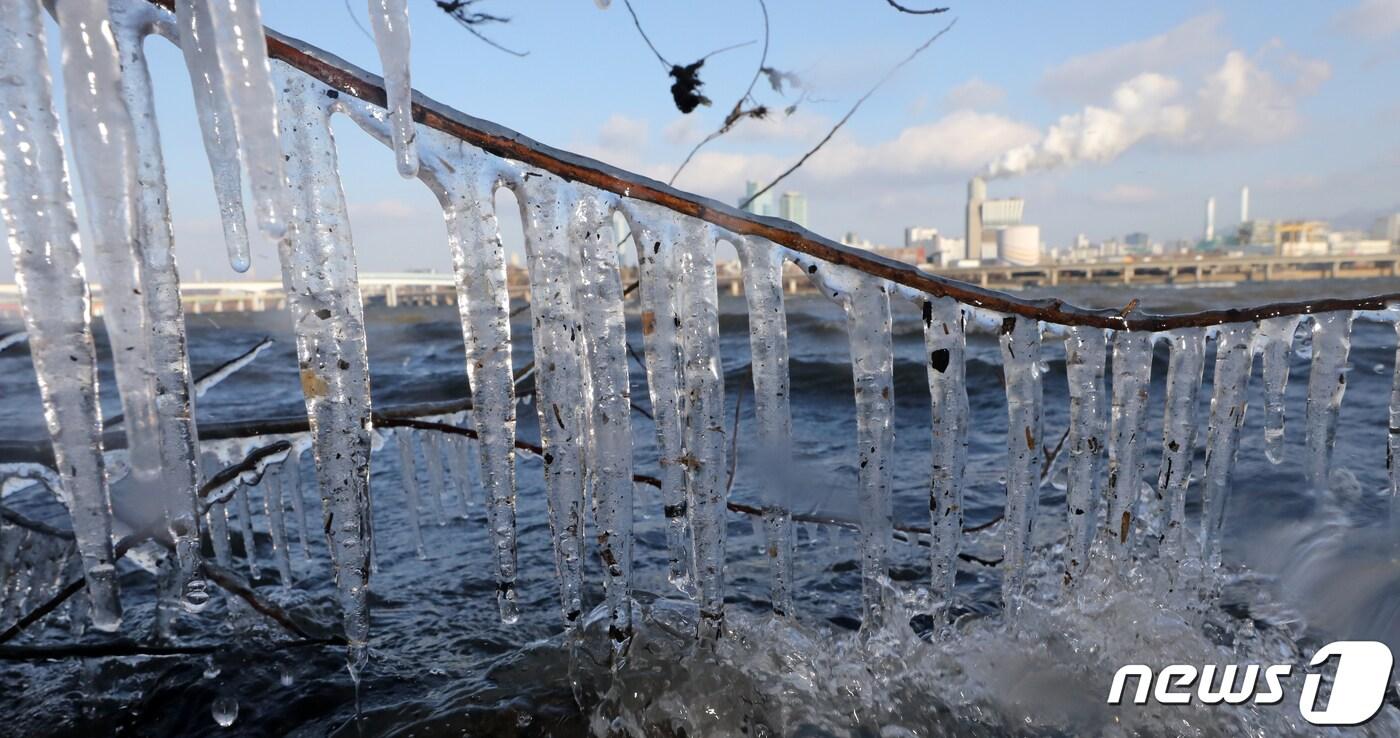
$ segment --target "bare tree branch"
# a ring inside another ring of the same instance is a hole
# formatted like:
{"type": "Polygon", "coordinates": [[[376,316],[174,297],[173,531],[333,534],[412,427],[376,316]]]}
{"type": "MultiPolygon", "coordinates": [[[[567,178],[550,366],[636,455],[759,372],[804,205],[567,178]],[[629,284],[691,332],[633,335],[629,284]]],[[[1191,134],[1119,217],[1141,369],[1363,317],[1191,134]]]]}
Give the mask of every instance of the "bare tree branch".
{"type": "Polygon", "coordinates": [[[895,0],[885,0],[891,7],[903,13],[919,15],[931,15],[944,13],[948,11],[949,7],[943,7],[920,10],[907,7],[895,2],[895,0]]]}
{"type": "Polygon", "coordinates": [[[460,24],[470,33],[489,45],[503,52],[519,57],[528,56],[529,52],[516,51],[505,46],[486,36],[478,30],[477,26],[492,23],[509,23],[509,18],[471,10],[471,6],[480,0],[436,0],[437,6],[460,24]]]}

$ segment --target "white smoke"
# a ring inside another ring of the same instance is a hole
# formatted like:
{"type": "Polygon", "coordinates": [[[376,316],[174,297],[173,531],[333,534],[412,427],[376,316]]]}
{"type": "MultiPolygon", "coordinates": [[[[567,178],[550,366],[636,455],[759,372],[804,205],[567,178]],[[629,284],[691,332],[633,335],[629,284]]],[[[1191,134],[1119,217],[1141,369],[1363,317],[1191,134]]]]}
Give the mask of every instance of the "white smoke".
{"type": "Polygon", "coordinates": [[[1082,111],[1061,117],[1037,142],[1010,149],[988,164],[983,175],[989,178],[1016,176],[1034,170],[1046,170],[1088,162],[1110,162],[1140,142],[1152,140],[1178,144],[1210,144],[1276,141],[1293,133],[1299,126],[1298,100],[1312,93],[1330,76],[1330,66],[1324,61],[1303,58],[1285,50],[1280,42],[1272,41],[1252,56],[1239,51],[1228,52],[1219,68],[1200,79],[1194,95],[1182,95],[1182,84],[1174,78],[1154,72],[1141,73],[1114,88],[1107,106],[1086,106],[1082,111]]]}
{"type": "Polygon", "coordinates": [[[1107,162],[1117,157],[1135,144],[1150,137],[1177,138],[1184,136],[1192,115],[1184,105],[1172,102],[1180,93],[1180,83],[1170,77],[1147,72],[1131,79],[1114,90],[1110,107],[1088,106],[1081,112],[1061,117],[1037,143],[1024,145],[1005,152],[988,166],[986,175],[993,178],[1019,175],[1031,170],[1051,169],[1081,162],[1107,162]]]}

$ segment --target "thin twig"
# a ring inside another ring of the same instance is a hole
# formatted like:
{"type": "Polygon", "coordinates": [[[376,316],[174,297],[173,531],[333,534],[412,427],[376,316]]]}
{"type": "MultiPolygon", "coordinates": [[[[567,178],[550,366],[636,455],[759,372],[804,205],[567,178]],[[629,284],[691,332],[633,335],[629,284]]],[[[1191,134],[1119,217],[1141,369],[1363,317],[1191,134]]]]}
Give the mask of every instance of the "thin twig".
{"type": "Polygon", "coordinates": [[[664,70],[669,71],[673,65],[661,54],[644,30],[632,5],[630,0],[624,0],[624,4],[630,15],[638,32],[661,64],[664,70]]]}
{"type": "Polygon", "coordinates": [[[363,35],[373,43],[374,38],[370,31],[366,28],[355,13],[351,5],[351,0],[345,0],[345,10],[354,23],[363,35]]]}
{"type": "Polygon", "coordinates": [[[732,490],[736,477],[738,463],[739,447],[738,443],[741,415],[744,397],[752,379],[752,371],[750,367],[750,382],[742,383],[736,396],[734,418],[732,429],[728,475],[726,486],[726,498],[732,490]]]}
{"type": "Polygon", "coordinates": [[[944,13],[948,11],[949,7],[943,7],[920,10],[907,7],[895,2],[895,0],[885,0],[889,5],[900,12],[917,15],[931,15],[944,13]]]}
{"type": "MultiPolygon", "coordinates": [[[[152,657],[195,655],[206,655],[228,649],[229,645],[170,645],[150,644],[127,640],[116,640],[97,643],[83,643],[55,646],[0,646],[0,661],[45,661],[64,658],[74,658],[129,657],[133,656],[152,657]]],[[[292,641],[277,641],[256,650],[271,652],[319,646],[344,645],[334,639],[305,639],[292,641]]],[[[247,648],[243,643],[238,648],[247,648]]]]}
{"type": "Polygon", "coordinates": [[[799,158],[799,160],[758,191],[751,195],[740,205],[740,209],[745,208],[760,196],[766,193],[802,166],[817,152],[826,145],[864,103],[903,67],[913,60],[953,27],[956,23],[956,19],[931,37],[891,69],[859,98],[846,113],[826,134],[817,144],[799,158]]]}
{"type": "Polygon", "coordinates": [[[42,522],[34,520],[6,506],[0,506],[0,517],[12,524],[41,534],[68,540],[74,540],[75,536],[72,531],[57,528],[42,522]]]}

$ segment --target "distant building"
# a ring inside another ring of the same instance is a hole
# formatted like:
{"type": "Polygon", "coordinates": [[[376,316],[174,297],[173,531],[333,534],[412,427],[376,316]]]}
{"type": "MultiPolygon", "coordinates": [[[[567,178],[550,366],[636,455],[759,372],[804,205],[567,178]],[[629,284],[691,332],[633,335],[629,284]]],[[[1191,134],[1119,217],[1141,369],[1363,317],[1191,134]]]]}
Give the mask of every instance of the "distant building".
{"type": "Polygon", "coordinates": [[[1275,224],[1268,220],[1246,220],[1240,225],[1237,239],[1240,245],[1244,246],[1265,244],[1272,245],[1276,242],[1275,224]]]}
{"type": "MultiPolygon", "coordinates": [[[[778,216],[779,212],[774,200],[773,192],[770,190],[755,198],[754,195],[762,189],[762,184],[749,180],[746,184],[745,195],[737,201],[737,205],[747,212],[757,215],[766,216],[778,216]],[[743,204],[752,198],[748,205],[743,204]]],[[[803,207],[803,215],[805,220],[805,201],[803,207]]]]}
{"type": "Polygon", "coordinates": [[[779,203],[778,216],[805,228],[808,227],[808,209],[807,200],[804,194],[794,191],[782,193],[779,203]]]}
{"type": "Polygon", "coordinates": [[[915,265],[925,263],[926,249],[921,246],[899,248],[876,244],[861,237],[856,232],[847,232],[841,240],[842,244],[866,250],[883,257],[915,265]]]}
{"type": "Polygon", "coordinates": [[[998,250],[1002,260],[1014,265],[1027,266],[1039,264],[1041,259],[1040,228],[1034,225],[1013,225],[998,230],[998,250]]]}
{"type": "Polygon", "coordinates": [[[1275,226],[1275,237],[1276,253],[1281,256],[1309,256],[1326,254],[1329,250],[1327,223],[1320,221],[1284,221],[1275,226]]]}
{"type": "Polygon", "coordinates": [[[1377,219],[1373,226],[1372,233],[1373,238],[1390,242],[1392,244],[1400,243],[1400,213],[1396,213],[1377,219]]]}
{"type": "Polygon", "coordinates": [[[911,226],[905,228],[904,237],[904,244],[906,247],[918,245],[926,245],[930,244],[938,237],[939,233],[938,229],[931,227],[911,226]]]}
{"type": "Polygon", "coordinates": [[[1126,235],[1123,240],[1124,244],[1130,252],[1134,253],[1143,254],[1151,252],[1151,243],[1149,235],[1143,232],[1134,232],[1126,235]]]}
{"type": "Polygon", "coordinates": [[[965,239],[939,235],[934,238],[934,248],[928,252],[929,261],[935,261],[942,266],[946,267],[954,265],[966,258],[965,239]]]}

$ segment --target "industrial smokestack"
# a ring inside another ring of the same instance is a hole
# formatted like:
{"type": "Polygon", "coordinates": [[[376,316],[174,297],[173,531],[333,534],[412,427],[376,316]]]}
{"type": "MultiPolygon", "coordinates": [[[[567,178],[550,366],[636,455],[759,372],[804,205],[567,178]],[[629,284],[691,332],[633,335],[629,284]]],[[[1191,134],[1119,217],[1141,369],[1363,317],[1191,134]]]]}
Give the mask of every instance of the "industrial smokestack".
{"type": "Polygon", "coordinates": [[[1242,186],[1240,196],[1240,222],[1245,223],[1249,221],[1249,186],[1242,186]]]}
{"type": "Polygon", "coordinates": [[[1206,210],[1205,231],[1204,240],[1213,242],[1215,229],[1215,197],[1209,197],[1206,202],[1206,210]]]}
{"type": "Polygon", "coordinates": [[[982,226],[981,206],[986,197],[986,186],[984,180],[980,177],[973,177],[970,181],[968,187],[968,199],[966,208],[964,258],[976,259],[981,257],[982,226]]]}

